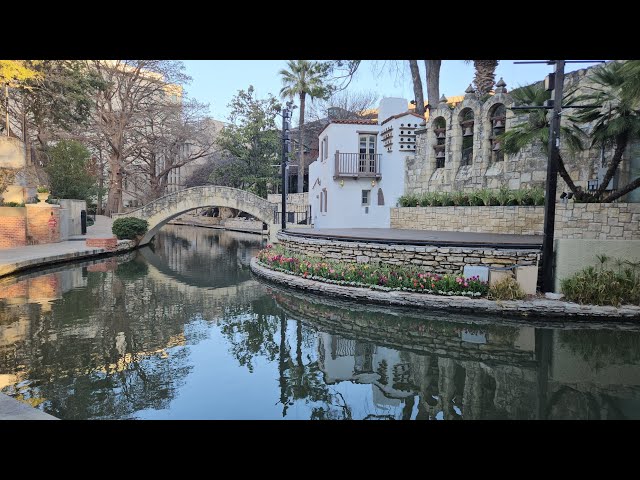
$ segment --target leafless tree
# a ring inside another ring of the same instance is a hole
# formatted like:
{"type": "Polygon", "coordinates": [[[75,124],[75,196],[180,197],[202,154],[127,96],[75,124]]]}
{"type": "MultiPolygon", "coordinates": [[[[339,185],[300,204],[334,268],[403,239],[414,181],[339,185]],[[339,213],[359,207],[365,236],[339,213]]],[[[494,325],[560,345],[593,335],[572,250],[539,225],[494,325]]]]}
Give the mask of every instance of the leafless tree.
{"type": "Polygon", "coordinates": [[[138,186],[138,194],[144,204],[164,195],[169,179],[170,173],[210,154],[214,147],[214,134],[206,117],[208,106],[193,100],[180,102],[168,103],[160,102],[148,109],[144,127],[133,131],[134,143],[137,147],[126,167],[126,173],[138,186]]]}
{"type": "Polygon", "coordinates": [[[183,72],[184,67],[181,62],[162,60],[91,60],[86,63],[106,82],[106,86],[96,93],[93,111],[93,127],[108,148],[108,195],[106,215],[122,210],[123,180],[127,169],[135,159],[139,157],[147,138],[139,133],[147,128],[149,120],[161,105],[167,106],[175,102],[181,94],[180,86],[190,79],[183,72]]]}
{"type": "Polygon", "coordinates": [[[363,91],[359,92],[345,90],[335,93],[326,100],[317,101],[309,110],[308,117],[310,121],[316,121],[330,117],[338,119],[357,118],[362,118],[366,117],[370,110],[374,109],[377,105],[378,99],[378,95],[372,91],[363,91]]]}

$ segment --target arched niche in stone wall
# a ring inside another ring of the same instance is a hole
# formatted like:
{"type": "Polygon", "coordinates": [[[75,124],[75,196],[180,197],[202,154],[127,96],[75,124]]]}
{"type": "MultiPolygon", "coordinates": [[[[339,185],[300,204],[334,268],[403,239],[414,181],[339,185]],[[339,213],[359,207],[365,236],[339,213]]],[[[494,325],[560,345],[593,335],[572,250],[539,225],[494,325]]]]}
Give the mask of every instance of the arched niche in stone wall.
{"type": "Polygon", "coordinates": [[[457,153],[460,166],[468,166],[473,164],[473,158],[475,126],[475,114],[473,109],[469,107],[464,107],[456,115],[458,121],[457,122],[456,131],[460,131],[460,146],[459,153],[457,153]]]}
{"type": "Polygon", "coordinates": [[[508,166],[506,161],[508,158],[503,152],[503,148],[497,137],[504,132],[509,129],[513,115],[509,108],[513,105],[513,101],[510,95],[503,93],[491,96],[483,105],[483,116],[482,120],[484,133],[482,142],[484,186],[491,188],[497,188],[504,180],[503,176],[508,166]]]}

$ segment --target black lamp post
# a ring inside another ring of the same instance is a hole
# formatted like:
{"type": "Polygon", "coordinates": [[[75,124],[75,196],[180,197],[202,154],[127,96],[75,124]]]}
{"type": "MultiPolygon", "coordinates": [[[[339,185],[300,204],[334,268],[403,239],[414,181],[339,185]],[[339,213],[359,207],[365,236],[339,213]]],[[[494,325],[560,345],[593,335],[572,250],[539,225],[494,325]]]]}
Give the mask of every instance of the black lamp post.
{"type": "Polygon", "coordinates": [[[288,190],[288,177],[287,172],[288,164],[287,160],[290,152],[290,140],[289,136],[290,130],[290,122],[292,101],[288,101],[282,112],[283,123],[282,130],[282,140],[283,144],[282,153],[281,169],[282,181],[282,201],[281,224],[282,231],[286,229],[286,202],[288,190]]]}

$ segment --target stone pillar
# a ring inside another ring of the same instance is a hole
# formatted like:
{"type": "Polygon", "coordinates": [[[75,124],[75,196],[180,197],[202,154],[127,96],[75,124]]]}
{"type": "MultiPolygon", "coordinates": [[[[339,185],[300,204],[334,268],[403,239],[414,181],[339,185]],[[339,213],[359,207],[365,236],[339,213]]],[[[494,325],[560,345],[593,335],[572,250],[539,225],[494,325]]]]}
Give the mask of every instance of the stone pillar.
{"type": "Polygon", "coordinates": [[[41,202],[37,204],[29,204],[25,205],[27,212],[27,242],[30,244],[43,244],[60,242],[60,209],[59,205],[54,205],[41,202]]]}

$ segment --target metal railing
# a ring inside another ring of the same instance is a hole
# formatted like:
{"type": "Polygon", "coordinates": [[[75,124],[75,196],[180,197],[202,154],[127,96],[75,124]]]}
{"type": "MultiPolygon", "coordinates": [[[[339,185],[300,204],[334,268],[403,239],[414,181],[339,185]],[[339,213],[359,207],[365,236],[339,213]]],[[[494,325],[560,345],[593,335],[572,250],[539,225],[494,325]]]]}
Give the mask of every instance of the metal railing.
{"type": "MultiPolygon", "coordinates": [[[[287,207],[287,223],[292,224],[298,224],[298,225],[311,223],[311,205],[306,206],[292,211],[289,210],[290,206],[287,207]]],[[[274,224],[281,224],[281,220],[282,212],[274,209],[274,224]]]]}
{"type": "Polygon", "coordinates": [[[334,178],[341,177],[354,177],[381,178],[380,170],[381,154],[344,153],[335,152],[335,169],[334,178]]]}

